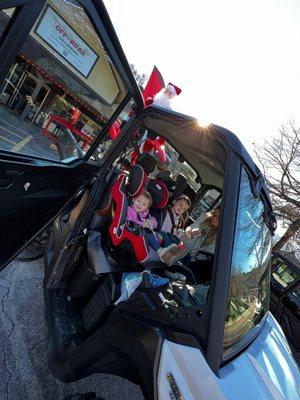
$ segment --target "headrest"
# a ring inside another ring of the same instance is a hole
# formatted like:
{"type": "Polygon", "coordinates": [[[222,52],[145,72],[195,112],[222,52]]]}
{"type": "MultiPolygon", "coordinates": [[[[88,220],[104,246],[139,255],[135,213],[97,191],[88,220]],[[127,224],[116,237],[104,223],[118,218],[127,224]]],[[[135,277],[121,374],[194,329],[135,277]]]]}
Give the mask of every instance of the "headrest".
{"type": "Polygon", "coordinates": [[[183,194],[187,195],[190,199],[192,204],[192,206],[196,198],[196,193],[194,189],[188,184],[186,184],[186,187],[183,193],[183,194]]]}
{"type": "Polygon", "coordinates": [[[156,179],[150,179],[147,187],[147,191],[151,194],[153,201],[153,207],[156,208],[161,209],[165,207],[167,205],[169,198],[168,190],[165,184],[161,182],[156,179]]]}
{"type": "Polygon", "coordinates": [[[156,179],[164,183],[167,187],[169,191],[169,192],[173,193],[176,187],[176,183],[173,178],[172,179],[171,172],[168,170],[164,171],[159,172],[156,176],[156,179]]]}
{"type": "Polygon", "coordinates": [[[172,195],[172,199],[175,199],[180,195],[184,193],[187,185],[187,180],[185,176],[179,173],[176,179],[176,185],[172,195]]]}
{"type": "Polygon", "coordinates": [[[126,188],[127,194],[131,197],[135,197],[139,195],[144,189],[148,181],[148,178],[142,167],[139,165],[132,165],[130,168],[127,180],[126,188]]]}
{"type": "Polygon", "coordinates": [[[156,166],[157,162],[157,160],[151,154],[147,153],[143,153],[139,155],[136,161],[136,164],[140,165],[144,170],[147,174],[149,174],[153,172],[156,166]]]}

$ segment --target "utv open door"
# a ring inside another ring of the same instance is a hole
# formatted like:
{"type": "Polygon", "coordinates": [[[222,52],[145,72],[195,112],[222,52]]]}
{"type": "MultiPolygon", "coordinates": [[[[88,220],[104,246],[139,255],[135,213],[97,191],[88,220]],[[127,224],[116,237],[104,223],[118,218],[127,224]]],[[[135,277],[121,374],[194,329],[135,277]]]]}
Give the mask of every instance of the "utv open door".
{"type": "Polygon", "coordinates": [[[1,3],[0,58],[4,61],[0,67],[1,201],[1,254],[4,266],[28,240],[52,220],[51,234],[45,256],[45,274],[44,285],[49,367],[56,377],[67,382],[100,372],[123,376],[141,385],[146,399],[208,399],[299,398],[299,373],[281,332],[268,312],[270,268],[271,234],[274,229],[274,219],[267,191],[260,172],[238,139],[230,132],[218,126],[200,127],[194,118],[154,107],[143,110],[141,96],[104,7],[100,1],[92,0],[5,1],[1,3]],[[126,225],[126,206],[143,188],[151,192],[157,219],[171,208],[176,195],[185,194],[191,199],[192,207],[188,224],[195,222],[213,208],[220,208],[220,221],[213,240],[170,268],[158,259],[149,260],[150,250],[143,238],[143,234],[126,225]],[[127,271],[141,279],[133,294],[125,301],[119,301],[127,271]],[[167,161],[163,164],[154,150],[143,154],[141,144],[158,136],[167,161]],[[63,148],[65,134],[74,136],[85,155],[81,159],[77,148],[63,148]],[[118,140],[110,140],[109,127],[117,118],[122,127],[118,140]],[[133,151],[140,153],[135,165],[129,165],[133,151]],[[211,272],[204,279],[200,272],[204,267],[211,272]],[[240,384],[244,380],[248,388],[247,394],[240,384]]]}
{"type": "MultiPolygon", "coordinates": [[[[0,212],[1,224],[0,231],[1,243],[0,260],[2,268],[15,256],[16,252],[21,248],[51,220],[67,202],[72,200],[99,171],[99,162],[106,163],[98,158],[99,146],[103,148],[110,125],[127,109],[134,103],[137,110],[143,106],[142,98],[102,2],[98,1],[87,1],[5,0],[0,3],[0,141],[1,158],[0,181],[0,212]],[[82,147],[82,137],[87,137],[90,141],[87,147],[82,147]],[[72,119],[72,109],[77,111],[78,118],[72,119]]],[[[106,154],[106,149],[101,156],[106,154]]]]}

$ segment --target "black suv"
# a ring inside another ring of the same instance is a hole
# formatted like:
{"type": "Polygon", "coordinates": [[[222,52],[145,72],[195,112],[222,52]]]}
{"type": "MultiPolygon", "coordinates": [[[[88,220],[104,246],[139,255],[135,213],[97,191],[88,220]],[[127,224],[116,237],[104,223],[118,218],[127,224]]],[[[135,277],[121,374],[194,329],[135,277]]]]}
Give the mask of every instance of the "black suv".
{"type": "Polygon", "coordinates": [[[300,361],[300,262],[290,252],[281,252],[273,253],[272,268],[271,290],[270,305],[270,310],[273,314],[280,324],[296,356],[298,361],[300,361]]]}

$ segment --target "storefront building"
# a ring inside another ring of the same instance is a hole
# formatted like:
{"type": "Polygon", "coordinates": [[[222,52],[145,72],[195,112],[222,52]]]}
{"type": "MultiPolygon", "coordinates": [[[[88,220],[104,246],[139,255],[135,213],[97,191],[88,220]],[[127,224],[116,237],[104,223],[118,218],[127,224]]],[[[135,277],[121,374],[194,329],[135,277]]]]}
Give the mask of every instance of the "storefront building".
{"type": "MultiPolygon", "coordinates": [[[[126,95],[118,75],[111,65],[108,57],[85,11],[77,5],[76,1],[56,0],[49,0],[44,8],[17,57],[7,76],[4,84],[0,89],[0,113],[9,112],[10,116],[29,124],[33,127],[48,128],[49,118],[54,115],[66,120],[74,125],[74,135],[77,141],[81,139],[77,134],[79,130],[94,140],[104,124],[126,95]]],[[[13,13],[15,9],[8,9],[0,12],[0,38],[13,13]]],[[[52,124],[50,131],[56,127],[52,124]]]]}

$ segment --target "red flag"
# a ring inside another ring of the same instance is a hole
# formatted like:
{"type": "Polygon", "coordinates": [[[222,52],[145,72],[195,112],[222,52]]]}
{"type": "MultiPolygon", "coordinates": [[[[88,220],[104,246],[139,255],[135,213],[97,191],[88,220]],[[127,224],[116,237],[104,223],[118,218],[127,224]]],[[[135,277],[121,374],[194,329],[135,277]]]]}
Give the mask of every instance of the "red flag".
{"type": "Polygon", "coordinates": [[[165,84],[161,74],[155,65],[150,76],[145,88],[143,92],[143,96],[145,103],[149,98],[153,99],[156,94],[163,88],[165,87],[165,84]]]}

